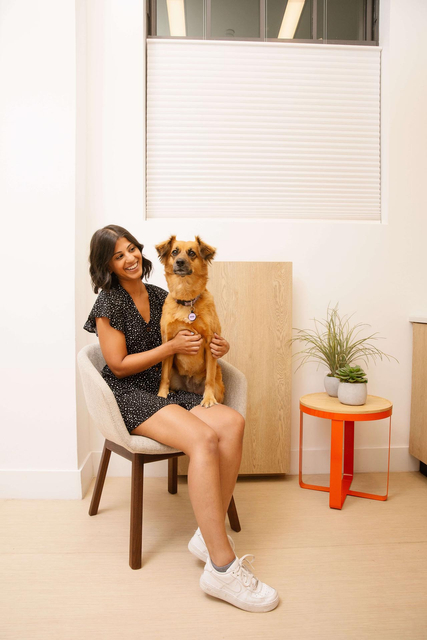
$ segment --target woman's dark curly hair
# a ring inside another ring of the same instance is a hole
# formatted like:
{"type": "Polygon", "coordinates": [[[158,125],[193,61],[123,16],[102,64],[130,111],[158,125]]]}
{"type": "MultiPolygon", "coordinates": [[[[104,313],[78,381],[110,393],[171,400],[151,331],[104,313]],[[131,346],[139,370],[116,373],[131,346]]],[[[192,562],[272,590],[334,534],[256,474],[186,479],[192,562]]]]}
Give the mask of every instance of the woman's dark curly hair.
{"type": "Polygon", "coordinates": [[[118,279],[115,273],[110,273],[108,265],[114,254],[117,240],[124,237],[137,247],[140,251],[142,256],[142,278],[148,278],[152,270],[152,262],[142,255],[143,245],[138,242],[135,237],[122,227],[115,225],[108,225],[103,228],[98,230],[93,234],[90,245],[89,267],[94,292],[98,293],[99,289],[107,291],[118,286],[118,279]]]}

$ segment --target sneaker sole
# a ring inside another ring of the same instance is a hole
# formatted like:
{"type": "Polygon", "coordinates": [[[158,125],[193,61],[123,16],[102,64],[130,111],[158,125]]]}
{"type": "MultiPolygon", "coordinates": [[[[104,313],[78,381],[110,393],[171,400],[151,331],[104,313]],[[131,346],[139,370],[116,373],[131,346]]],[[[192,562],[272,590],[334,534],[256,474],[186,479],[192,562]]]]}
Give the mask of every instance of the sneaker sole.
{"type": "Polygon", "coordinates": [[[195,556],[199,559],[206,563],[208,558],[208,554],[204,555],[194,544],[191,539],[188,545],[188,550],[195,556]]]}
{"type": "Polygon", "coordinates": [[[203,591],[209,595],[225,601],[239,608],[249,612],[267,612],[276,608],[279,603],[279,596],[277,595],[275,599],[271,603],[252,604],[240,601],[239,599],[231,594],[224,591],[213,586],[204,580],[204,574],[201,575],[200,582],[200,586],[203,591]]]}

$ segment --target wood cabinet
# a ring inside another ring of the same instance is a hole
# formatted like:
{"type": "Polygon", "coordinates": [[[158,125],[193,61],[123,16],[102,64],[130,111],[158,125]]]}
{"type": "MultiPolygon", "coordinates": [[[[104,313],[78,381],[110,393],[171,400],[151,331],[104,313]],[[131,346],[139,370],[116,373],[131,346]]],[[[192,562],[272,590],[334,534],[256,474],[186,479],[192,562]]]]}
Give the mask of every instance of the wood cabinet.
{"type": "Polygon", "coordinates": [[[418,322],[413,319],[413,347],[412,370],[411,413],[409,451],[411,455],[415,457],[425,464],[427,464],[427,319],[423,319],[418,322]]]}
{"type": "MultiPolygon", "coordinates": [[[[239,474],[277,474],[288,473],[290,469],[291,403],[291,347],[289,342],[292,330],[292,264],[280,262],[215,262],[211,268],[208,289],[214,297],[222,328],[222,335],[231,343],[230,351],[224,359],[238,368],[246,375],[248,383],[248,401],[243,456],[239,474]]],[[[187,473],[188,461],[186,456],[179,459],[179,474],[187,473]]]]}

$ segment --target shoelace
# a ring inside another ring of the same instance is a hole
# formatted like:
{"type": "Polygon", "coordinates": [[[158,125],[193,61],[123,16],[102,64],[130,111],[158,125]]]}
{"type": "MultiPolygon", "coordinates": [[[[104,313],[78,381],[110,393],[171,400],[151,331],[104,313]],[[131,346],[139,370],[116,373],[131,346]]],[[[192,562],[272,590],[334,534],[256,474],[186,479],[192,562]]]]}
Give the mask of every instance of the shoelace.
{"type": "Polygon", "coordinates": [[[251,554],[246,554],[239,559],[238,567],[233,572],[237,577],[241,576],[243,584],[254,592],[257,588],[259,580],[254,576],[252,563],[256,557],[251,554]]]}

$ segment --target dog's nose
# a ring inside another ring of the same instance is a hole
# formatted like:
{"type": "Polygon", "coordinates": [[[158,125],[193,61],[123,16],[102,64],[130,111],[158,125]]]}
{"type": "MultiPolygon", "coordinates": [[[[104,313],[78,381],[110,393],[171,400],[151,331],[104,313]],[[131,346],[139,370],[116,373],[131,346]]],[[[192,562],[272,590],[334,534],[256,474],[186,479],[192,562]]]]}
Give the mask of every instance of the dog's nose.
{"type": "Polygon", "coordinates": [[[185,260],[181,258],[179,259],[177,259],[175,263],[177,266],[182,267],[185,265],[185,260]]]}

